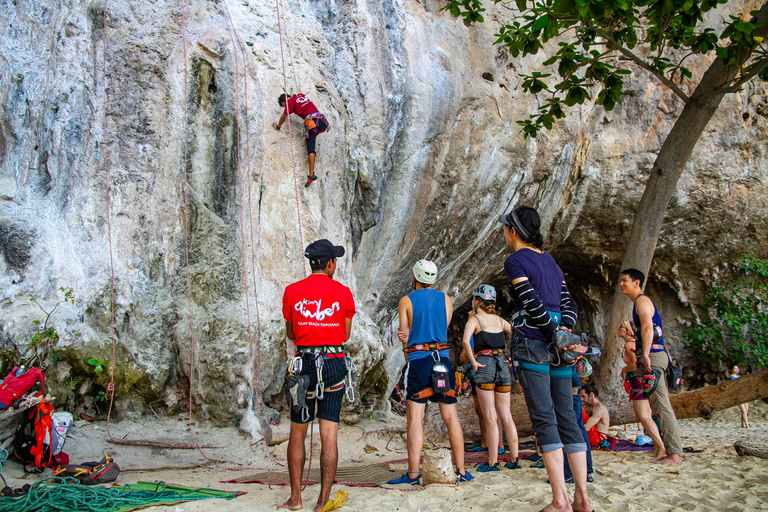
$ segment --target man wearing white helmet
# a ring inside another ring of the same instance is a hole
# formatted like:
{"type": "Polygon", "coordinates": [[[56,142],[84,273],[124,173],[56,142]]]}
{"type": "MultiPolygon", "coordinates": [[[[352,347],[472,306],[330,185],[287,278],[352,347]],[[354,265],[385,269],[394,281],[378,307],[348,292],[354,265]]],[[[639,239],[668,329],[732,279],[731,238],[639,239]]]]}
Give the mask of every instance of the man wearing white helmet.
{"type": "Polygon", "coordinates": [[[402,477],[391,480],[387,483],[419,485],[419,467],[423,446],[423,419],[427,401],[437,402],[446,425],[458,475],[457,483],[473,480],[472,475],[464,470],[464,445],[463,434],[456,410],[456,396],[454,372],[448,355],[447,328],[451,320],[453,307],[451,299],[445,294],[432,288],[437,276],[437,266],[432,262],[423,258],[413,266],[412,292],[401,299],[398,306],[399,316],[398,337],[408,360],[404,372],[404,384],[407,403],[407,432],[408,470],[402,477]]]}

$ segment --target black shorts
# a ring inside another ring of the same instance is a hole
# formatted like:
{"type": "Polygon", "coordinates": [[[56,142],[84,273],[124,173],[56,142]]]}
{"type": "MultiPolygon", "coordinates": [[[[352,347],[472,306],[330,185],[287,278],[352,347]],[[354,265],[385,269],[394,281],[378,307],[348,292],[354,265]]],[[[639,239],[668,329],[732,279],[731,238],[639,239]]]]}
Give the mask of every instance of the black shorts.
{"type": "MultiPolygon", "coordinates": [[[[428,397],[415,399],[413,395],[431,387],[430,378],[435,361],[432,357],[428,357],[411,361],[408,361],[404,369],[404,382],[406,399],[417,403],[426,404],[428,400],[434,402],[453,404],[457,403],[456,395],[450,396],[443,394],[434,394],[428,397]]],[[[449,358],[441,356],[440,361],[447,367],[450,378],[451,388],[456,393],[455,385],[454,371],[449,358]]]]}
{"type": "MultiPolygon", "coordinates": [[[[340,419],[340,410],[345,394],[345,379],[347,370],[344,358],[340,358],[324,356],[322,371],[324,386],[324,395],[322,400],[307,397],[306,402],[309,416],[305,419],[302,418],[302,412],[297,413],[291,412],[290,416],[291,422],[301,424],[313,422],[315,415],[315,411],[317,407],[317,418],[338,423],[340,419]]],[[[314,393],[317,385],[317,372],[313,364],[308,364],[305,357],[304,368],[301,373],[310,375],[310,382],[307,393],[314,393]]]]}
{"type": "Polygon", "coordinates": [[[329,125],[326,119],[324,118],[315,118],[316,124],[317,122],[317,127],[311,130],[307,130],[306,137],[306,141],[307,151],[308,155],[316,152],[315,148],[316,140],[317,135],[326,131],[329,125]]]}

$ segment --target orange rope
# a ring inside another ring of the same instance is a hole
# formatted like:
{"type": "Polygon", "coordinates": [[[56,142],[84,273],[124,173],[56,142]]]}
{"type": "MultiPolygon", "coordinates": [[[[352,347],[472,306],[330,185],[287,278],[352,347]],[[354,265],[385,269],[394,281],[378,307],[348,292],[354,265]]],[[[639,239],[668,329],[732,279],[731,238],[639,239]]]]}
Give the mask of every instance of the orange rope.
{"type": "MultiPolygon", "coordinates": [[[[296,167],[294,151],[290,118],[290,113],[287,118],[288,131],[295,189],[297,213],[300,242],[300,249],[302,253],[302,260],[305,277],[307,275],[306,262],[303,256],[304,247],[300,205],[298,183],[296,173],[296,167]]],[[[278,24],[281,53],[281,60],[282,64],[284,88],[286,91],[286,108],[285,112],[287,112],[288,99],[287,92],[287,77],[285,69],[285,59],[283,51],[283,41],[279,0],[276,0],[276,4],[278,24]]],[[[290,47],[286,39],[285,47],[287,46],[290,54],[290,47]]],[[[296,77],[294,67],[294,78],[296,77]]]]}
{"type": "Polygon", "coordinates": [[[108,411],[106,430],[109,438],[113,438],[110,432],[111,413],[114,401],[114,376],[116,347],[115,332],[115,299],[114,295],[115,283],[112,239],[111,234],[110,193],[107,148],[107,90],[106,86],[107,74],[106,54],[107,52],[107,6],[108,0],[104,0],[103,9],[103,28],[104,32],[103,45],[103,82],[102,86],[103,92],[103,145],[102,150],[103,154],[106,195],[106,213],[108,240],[110,257],[111,295],[110,309],[111,343],[112,356],[110,362],[110,382],[107,389],[110,399],[108,411]]]}

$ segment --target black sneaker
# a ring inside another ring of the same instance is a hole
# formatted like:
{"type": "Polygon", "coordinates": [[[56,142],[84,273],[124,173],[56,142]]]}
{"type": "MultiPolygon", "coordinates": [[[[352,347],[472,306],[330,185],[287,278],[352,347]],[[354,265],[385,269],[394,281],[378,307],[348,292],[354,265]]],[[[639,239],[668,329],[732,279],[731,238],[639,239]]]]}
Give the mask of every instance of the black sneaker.
{"type": "Polygon", "coordinates": [[[505,468],[513,470],[518,469],[522,469],[519,459],[513,462],[511,461],[507,462],[504,466],[505,468]]]}

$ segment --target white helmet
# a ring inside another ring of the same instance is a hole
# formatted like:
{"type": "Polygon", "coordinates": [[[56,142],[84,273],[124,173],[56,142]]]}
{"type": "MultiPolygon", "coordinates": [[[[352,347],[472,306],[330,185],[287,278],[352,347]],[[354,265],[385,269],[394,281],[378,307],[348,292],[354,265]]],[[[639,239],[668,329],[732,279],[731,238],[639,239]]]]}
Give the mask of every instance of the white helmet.
{"type": "Polygon", "coordinates": [[[413,273],[417,281],[421,283],[430,285],[435,283],[437,274],[437,267],[435,263],[426,259],[418,260],[413,268],[413,273]]]}

